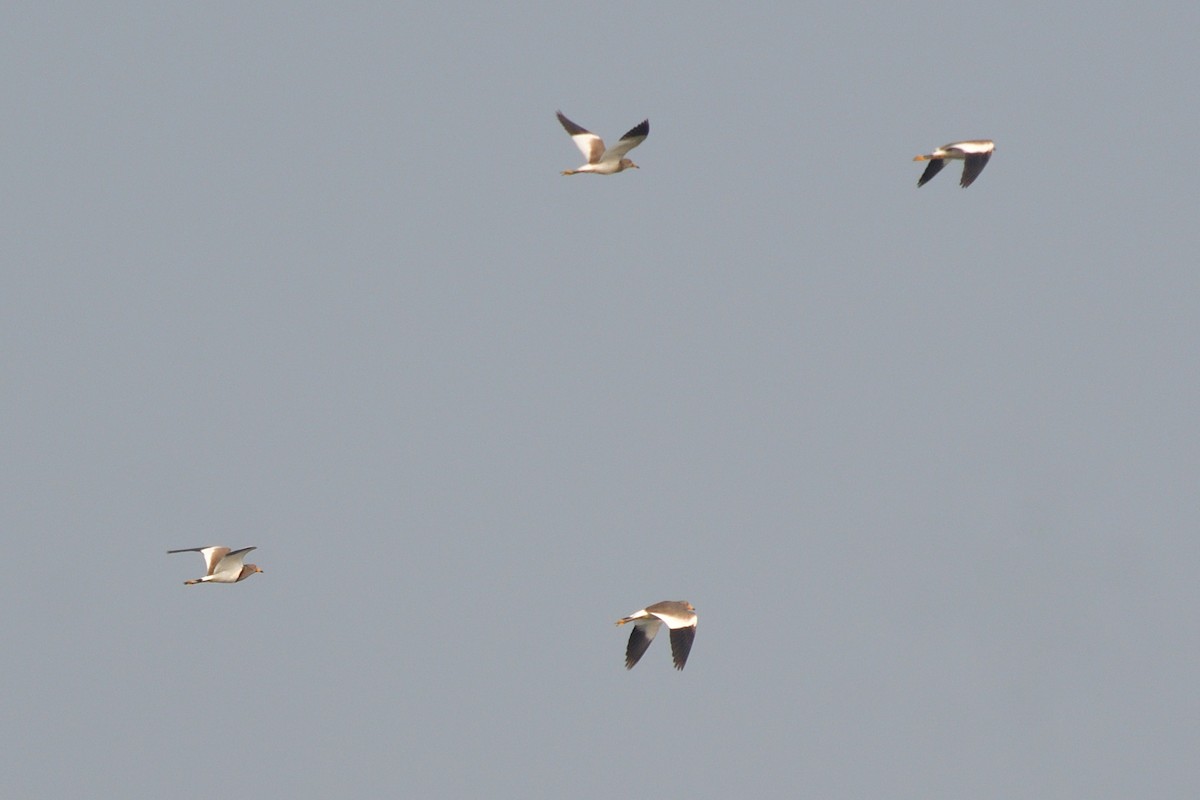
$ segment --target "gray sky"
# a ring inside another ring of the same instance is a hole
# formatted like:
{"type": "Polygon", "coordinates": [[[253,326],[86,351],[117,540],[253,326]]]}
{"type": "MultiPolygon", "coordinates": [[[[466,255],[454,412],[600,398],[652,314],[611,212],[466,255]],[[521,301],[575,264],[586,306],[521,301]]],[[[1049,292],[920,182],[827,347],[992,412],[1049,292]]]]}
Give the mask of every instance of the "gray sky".
{"type": "Polygon", "coordinates": [[[8,11],[0,33],[2,200],[4,579],[0,793],[7,797],[202,797],[235,785],[265,797],[733,798],[1168,798],[1194,795],[1200,739],[1197,506],[1200,321],[1196,3],[1131,4],[959,3],[662,3],[444,6],[291,4],[28,4],[8,11]],[[693,601],[701,622],[687,670],[673,671],[664,637],[627,673],[616,618],[663,598],[693,601]],[[610,177],[558,175],[581,159],[553,115],[556,110],[610,138],[649,116],[652,134],[634,155],[643,169],[610,177]],[[954,139],[987,137],[998,150],[976,184],[960,191],[956,164],[918,192],[912,156],[954,139]],[[201,558],[167,548],[251,544],[265,573],[237,586],[184,587],[201,558]]]}

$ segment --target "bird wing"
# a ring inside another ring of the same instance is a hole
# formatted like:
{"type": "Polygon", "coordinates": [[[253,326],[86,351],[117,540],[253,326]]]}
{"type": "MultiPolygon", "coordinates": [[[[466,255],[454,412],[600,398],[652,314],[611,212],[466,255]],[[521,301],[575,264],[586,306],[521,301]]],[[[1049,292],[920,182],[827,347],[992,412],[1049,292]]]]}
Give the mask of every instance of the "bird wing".
{"type": "Polygon", "coordinates": [[[963,171],[960,183],[960,187],[965,188],[975,180],[985,167],[990,157],[991,152],[987,152],[979,154],[969,154],[965,156],[963,171]]]}
{"type": "Polygon", "coordinates": [[[600,137],[571,121],[558,110],[557,118],[584,156],[588,164],[594,164],[599,162],[605,153],[604,143],[600,137]]]}
{"type": "Polygon", "coordinates": [[[647,607],[646,611],[669,626],[673,660],[676,669],[683,670],[693,642],[698,621],[697,613],[684,601],[664,601],[647,607]]]}
{"type": "Polygon", "coordinates": [[[937,173],[941,171],[945,165],[945,159],[937,158],[933,158],[928,161],[928,165],[919,179],[918,183],[918,187],[922,186],[934,177],[937,173]]]}
{"type": "Polygon", "coordinates": [[[212,575],[217,564],[225,555],[229,553],[229,548],[221,546],[189,548],[166,551],[170,554],[185,552],[199,552],[204,556],[206,564],[206,576],[212,575]]]}
{"type": "Polygon", "coordinates": [[[697,627],[693,626],[674,628],[670,630],[671,647],[674,665],[677,670],[682,670],[685,665],[693,643],[697,627]]]}
{"type": "Polygon", "coordinates": [[[647,138],[649,131],[649,124],[647,119],[625,133],[622,137],[613,147],[603,153],[602,160],[618,162],[631,150],[640,144],[647,138]]]}
{"type": "Polygon", "coordinates": [[[257,547],[250,547],[231,552],[226,548],[220,548],[225,551],[216,566],[214,570],[210,570],[210,575],[221,574],[229,574],[235,576],[240,575],[243,565],[244,559],[248,553],[257,547]]]}
{"type": "Polygon", "coordinates": [[[627,646],[626,657],[626,669],[632,669],[644,654],[656,635],[662,624],[659,619],[653,617],[635,621],[627,646]]]}

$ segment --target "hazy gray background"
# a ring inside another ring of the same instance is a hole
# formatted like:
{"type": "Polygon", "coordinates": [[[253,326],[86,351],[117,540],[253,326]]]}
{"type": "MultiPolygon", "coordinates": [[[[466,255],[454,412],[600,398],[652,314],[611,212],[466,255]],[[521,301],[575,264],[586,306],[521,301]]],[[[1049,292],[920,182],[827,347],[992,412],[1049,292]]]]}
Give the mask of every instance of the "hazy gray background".
{"type": "Polygon", "coordinates": [[[769,798],[1194,798],[1200,742],[1197,497],[1200,472],[1200,204],[1196,190],[1200,5],[1175,4],[935,3],[523,3],[416,8],[417,4],[27,4],[7,9],[0,31],[3,257],[3,635],[0,795],[18,797],[769,798]],[[616,618],[664,598],[692,600],[702,620],[688,669],[676,674],[662,640],[628,673],[616,618]],[[609,138],[650,117],[637,173],[561,178],[581,158],[553,116],[556,109],[609,138]],[[955,164],[919,192],[913,155],[958,138],[997,140],[988,170],[965,192],[955,164]],[[252,546],[265,573],[237,586],[183,587],[202,561],[166,549],[213,544],[252,546]]]}

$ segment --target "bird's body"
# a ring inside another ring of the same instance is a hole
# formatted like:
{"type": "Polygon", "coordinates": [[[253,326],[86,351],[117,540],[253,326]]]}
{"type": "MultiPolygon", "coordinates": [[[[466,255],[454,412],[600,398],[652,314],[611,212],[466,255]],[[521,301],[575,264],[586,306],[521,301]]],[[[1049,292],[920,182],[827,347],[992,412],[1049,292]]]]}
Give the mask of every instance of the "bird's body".
{"type": "Polygon", "coordinates": [[[922,186],[930,180],[945,166],[946,160],[964,160],[964,165],[960,186],[964,188],[970,185],[980,174],[994,150],[994,142],[990,140],[968,140],[944,145],[936,149],[932,154],[914,156],[914,161],[928,161],[929,163],[918,182],[918,187],[922,186]]]}
{"type": "Polygon", "coordinates": [[[693,606],[688,601],[663,601],[649,606],[617,621],[615,625],[634,624],[627,647],[626,656],[626,669],[632,669],[644,654],[663,623],[669,627],[674,667],[679,671],[684,668],[694,640],[698,619],[693,606]]]}
{"type": "Polygon", "coordinates": [[[614,174],[630,168],[639,169],[637,165],[624,156],[648,137],[649,127],[647,119],[630,130],[612,148],[606,148],[601,138],[566,118],[560,111],[556,114],[558,119],[587,160],[585,164],[573,170],[563,170],[562,175],[571,175],[581,173],[589,173],[607,175],[614,174]]]}
{"type": "Polygon", "coordinates": [[[185,581],[185,585],[192,585],[200,583],[235,583],[245,579],[254,574],[264,572],[257,565],[244,563],[244,557],[256,547],[249,547],[234,551],[225,546],[210,546],[202,548],[191,548],[167,551],[170,554],[185,552],[199,552],[205,557],[207,570],[203,577],[185,581]]]}

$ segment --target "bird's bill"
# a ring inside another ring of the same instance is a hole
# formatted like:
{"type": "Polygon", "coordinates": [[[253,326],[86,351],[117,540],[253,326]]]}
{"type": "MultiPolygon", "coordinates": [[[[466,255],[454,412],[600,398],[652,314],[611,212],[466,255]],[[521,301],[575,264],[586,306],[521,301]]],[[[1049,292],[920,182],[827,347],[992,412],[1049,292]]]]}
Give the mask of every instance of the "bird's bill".
{"type": "Polygon", "coordinates": [[[924,161],[929,160],[929,156],[923,155],[918,155],[913,158],[914,161],[924,161]]]}

